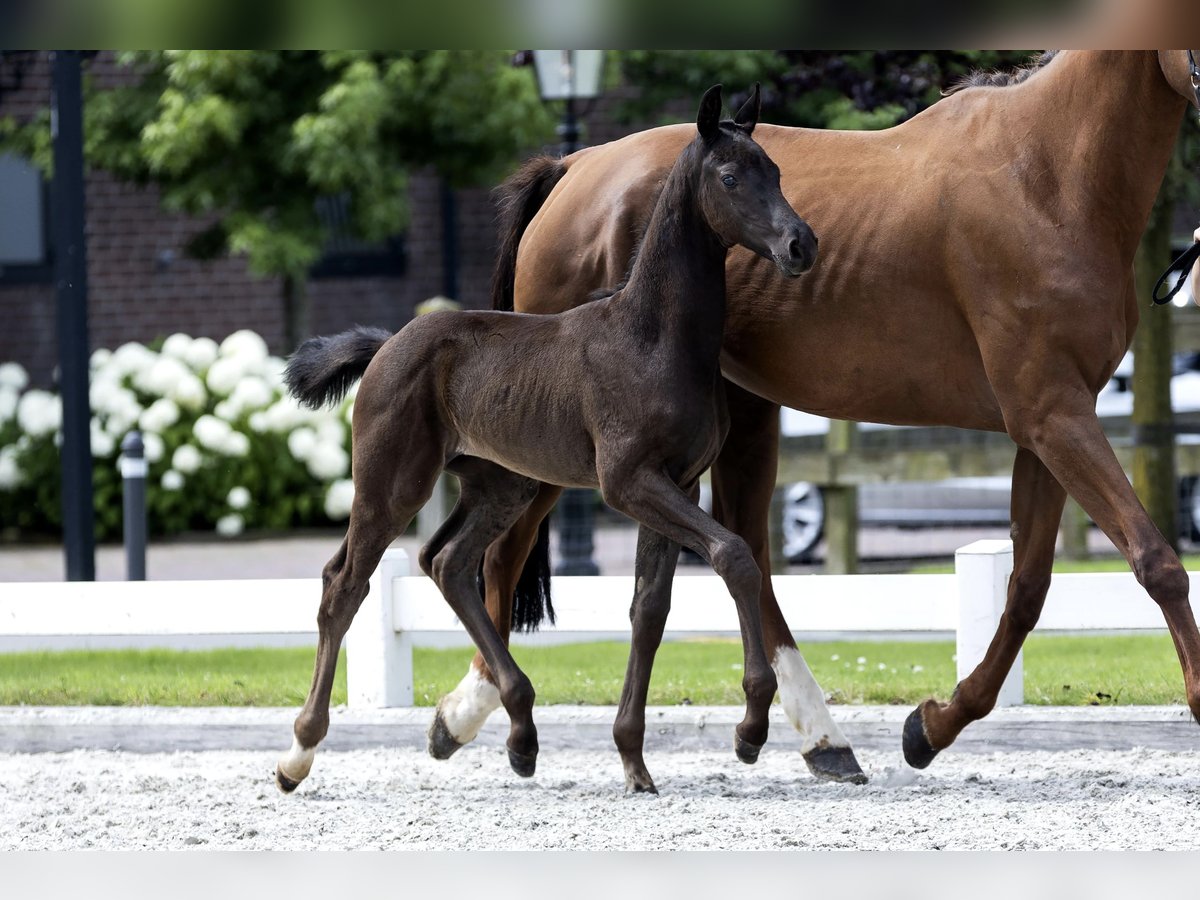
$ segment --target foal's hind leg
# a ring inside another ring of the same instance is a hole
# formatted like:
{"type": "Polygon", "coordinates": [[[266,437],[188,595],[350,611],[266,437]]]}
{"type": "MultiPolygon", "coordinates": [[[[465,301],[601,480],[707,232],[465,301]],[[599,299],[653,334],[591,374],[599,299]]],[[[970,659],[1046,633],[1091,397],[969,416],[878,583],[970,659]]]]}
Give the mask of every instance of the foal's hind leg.
{"type": "MultiPolygon", "coordinates": [[[[484,556],[483,568],[486,606],[490,619],[506,646],[511,629],[513,596],[524,565],[538,536],[539,527],[561,493],[561,488],[542,483],[534,500],[516,522],[490,544],[484,556]]],[[[429,735],[428,751],[436,758],[445,759],[475,738],[490,714],[501,706],[499,690],[482,654],[477,652],[464,677],[454,689],[439,700],[437,717],[429,735]]]]}
{"type": "Polygon", "coordinates": [[[305,704],[295,722],[293,747],[277,764],[276,781],[281,790],[291,793],[309,773],[318,743],[325,737],[329,724],[329,705],[339,649],[352,620],[368,591],[368,582],[388,546],[405,528],[427,497],[417,493],[396,503],[395,498],[369,492],[361,487],[355,497],[345,541],[323,571],[323,592],[318,617],[318,644],[312,684],[305,704]]]}
{"type": "Polygon", "coordinates": [[[744,655],[743,686],[747,699],[746,716],[736,729],[735,749],[739,758],[748,763],[755,762],[768,734],[768,711],[777,686],[775,675],[768,663],[763,648],[761,624],[758,605],[762,576],[752,554],[743,540],[725,529],[696,506],[681,489],[661,472],[645,468],[629,471],[611,471],[601,468],[601,486],[607,503],[673,542],[688,547],[703,557],[724,580],[734,600],[738,612],[744,655]]]}
{"type": "MultiPolygon", "coordinates": [[[[461,511],[461,524],[430,561],[431,574],[445,598],[463,624],[496,678],[499,698],[512,720],[508,744],[510,763],[518,774],[527,777],[534,773],[538,746],[532,715],[534,692],[530,682],[517,666],[500,635],[490,620],[480,597],[476,579],[478,565],[488,544],[514,522],[529,504],[537,490],[537,482],[481,460],[475,460],[472,470],[459,470],[462,490],[456,512],[461,511]]],[[[447,727],[445,710],[440,704],[430,731],[430,751],[455,740],[447,727]]]]}
{"type": "Polygon", "coordinates": [[[670,607],[672,583],[680,549],[678,545],[644,525],[639,527],[635,569],[635,594],[630,612],[632,632],[629,660],[613,733],[623,764],[627,791],[658,793],[644,762],[645,707],[655,654],[660,645],[670,607]]]}
{"type": "Polygon", "coordinates": [[[950,745],[967,725],[985,716],[993,707],[1005,679],[1027,635],[1036,625],[1049,587],[1057,534],[1066,494],[1052,474],[1031,451],[1020,448],[1014,465],[1011,507],[1012,532],[1014,543],[1014,569],[1009,583],[1007,603],[996,633],[982,661],[957,687],[948,705],[928,699],[909,716],[902,736],[906,762],[917,768],[926,768],[939,751],[950,745]]]}

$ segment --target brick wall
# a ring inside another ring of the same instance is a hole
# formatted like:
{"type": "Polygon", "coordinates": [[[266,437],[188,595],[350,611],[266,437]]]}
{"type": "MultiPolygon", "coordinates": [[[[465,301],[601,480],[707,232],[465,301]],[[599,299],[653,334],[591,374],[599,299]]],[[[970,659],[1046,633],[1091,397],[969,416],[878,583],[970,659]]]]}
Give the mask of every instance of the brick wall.
{"type": "MultiPolygon", "coordinates": [[[[87,174],[86,228],[89,277],[90,346],[111,348],[130,340],[146,341],[178,331],[220,339],[241,327],[258,331],[275,351],[282,351],[284,330],[280,279],[254,276],[240,257],[203,262],[187,258],[182,249],[192,235],[204,228],[204,221],[163,211],[156,190],[122,183],[106,173],[94,171],[87,174]]],[[[440,183],[432,173],[417,173],[410,181],[411,223],[406,238],[408,265],[404,276],[311,280],[309,285],[314,333],[328,333],[359,323],[399,328],[411,317],[414,305],[444,291],[442,201],[440,183]]],[[[0,280],[0,361],[17,360],[27,367],[38,384],[49,384],[57,356],[53,284],[13,284],[0,280]]],[[[487,308],[496,240],[493,212],[486,187],[457,190],[458,301],[471,308],[487,308]]],[[[7,55],[0,61],[0,115],[26,119],[50,103],[50,67],[47,53],[7,55]],[[13,84],[17,65],[24,66],[19,89],[13,84]]],[[[590,143],[601,143],[637,129],[612,121],[613,97],[604,97],[582,119],[590,143]]],[[[106,87],[130,75],[116,66],[112,55],[103,52],[87,65],[97,83],[106,87]]]]}

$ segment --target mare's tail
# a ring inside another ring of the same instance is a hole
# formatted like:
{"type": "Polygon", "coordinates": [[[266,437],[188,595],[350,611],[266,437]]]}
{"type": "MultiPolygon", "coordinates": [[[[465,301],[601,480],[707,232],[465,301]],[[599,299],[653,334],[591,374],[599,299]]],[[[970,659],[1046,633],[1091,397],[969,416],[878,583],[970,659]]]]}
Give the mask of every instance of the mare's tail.
{"type": "Polygon", "coordinates": [[[353,329],[331,337],[315,337],[304,342],[290,357],[284,373],[285,382],[291,394],[302,404],[314,409],[339,402],[362,375],[373,358],[392,333],[383,329],[357,326],[353,329]]]}
{"type": "Polygon", "coordinates": [[[530,160],[492,193],[498,208],[499,248],[492,280],[492,307],[497,310],[514,311],[514,289],[518,248],[524,232],[554,187],[566,172],[566,166],[561,159],[541,155],[530,160]]]}
{"type": "MultiPolygon", "coordinates": [[[[495,190],[493,195],[499,209],[498,217],[500,236],[498,255],[492,281],[492,309],[514,311],[514,291],[517,257],[520,241],[527,227],[566,171],[563,160],[541,155],[532,159],[495,190]]],[[[535,631],[546,617],[553,623],[555,616],[551,600],[549,542],[549,517],[540,523],[537,539],[527,559],[514,591],[511,627],[516,632],[535,631]]]]}

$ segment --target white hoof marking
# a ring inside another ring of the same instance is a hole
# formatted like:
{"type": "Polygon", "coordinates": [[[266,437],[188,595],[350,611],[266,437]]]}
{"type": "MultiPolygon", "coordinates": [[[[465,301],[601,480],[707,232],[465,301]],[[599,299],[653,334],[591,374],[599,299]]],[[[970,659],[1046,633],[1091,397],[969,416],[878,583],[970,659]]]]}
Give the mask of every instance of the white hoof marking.
{"type": "Polygon", "coordinates": [[[300,782],[309,774],[315,755],[315,747],[306,749],[301,746],[297,738],[293,735],[293,742],[292,746],[279,762],[279,767],[285,776],[296,782],[300,782]]]}
{"type": "Polygon", "coordinates": [[[789,721],[802,736],[802,753],[807,753],[818,746],[849,747],[849,743],[838,725],[832,718],[824,699],[824,694],[799,651],[790,647],[780,647],[777,652],[772,666],[776,674],[781,704],[789,721]]]}
{"type": "Polygon", "coordinates": [[[499,690],[495,685],[484,679],[472,664],[465,676],[456,688],[439,702],[438,707],[449,732],[459,744],[467,744],[475,738],[491,713],[501,706],[499,690]]]}

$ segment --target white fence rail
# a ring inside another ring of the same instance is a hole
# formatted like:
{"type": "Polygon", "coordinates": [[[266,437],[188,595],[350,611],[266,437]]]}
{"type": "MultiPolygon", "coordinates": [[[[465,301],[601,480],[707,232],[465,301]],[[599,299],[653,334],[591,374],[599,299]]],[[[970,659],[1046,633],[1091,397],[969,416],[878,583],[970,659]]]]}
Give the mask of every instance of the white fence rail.
{"type": "MultiPolygon", "coordinates": [[[[6,584],[0,588],[0,637],[80,635],[225,635],[313,633],[320,579],[279,580],[6,584]]],[[[882,636],[896,633],[951,632],[957,635],[957,666],[960,679],[982,659],[1003,610],[1013,561],[1010,541],[979,541],[957,551],[955,575],[778,576],[773,580],[782,611],[793,630],[807,634],[831,633],[882,636]]],[[[460,625],[429,578],[410,575],[406,553],[390,549],[372,577],[372,588],[347,638],[349,702],[353,707],[411,706],[413,701],[412,649],[421,634],[462,631],[460,625]]],[[[1078,574],[1055,576],[1038,629],[1058,631],[1157,630],[1165,628],[1161,614],[1130,574],[1078,574]]],[[[553,581],[558,624],[546,631],[582,640],[629,631],[628,607],[633,591],[633,576],[559,577],[553,581]]],[[[733,602],[717,576],[682,576],[676,579],[666,635],[738,633],[733,602]]],[[[1019,657],[1000,694],[1000,706],[1023,703],[1022,661],[1019,657]]]]}

